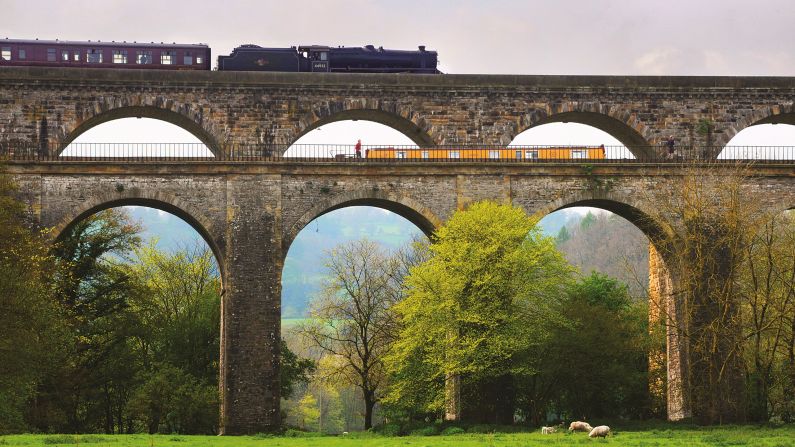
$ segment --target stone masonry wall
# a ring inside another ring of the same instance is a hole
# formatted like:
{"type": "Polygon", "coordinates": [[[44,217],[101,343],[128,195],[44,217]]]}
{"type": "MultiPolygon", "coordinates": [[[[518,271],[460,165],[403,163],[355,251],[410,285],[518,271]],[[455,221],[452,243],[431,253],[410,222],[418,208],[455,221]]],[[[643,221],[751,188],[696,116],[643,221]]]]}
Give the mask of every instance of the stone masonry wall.
{"type": "MultiPolygon", "coordinates": [[[[613,211],[645,228],[642,217],[654,204],[643,201],[643,193],[658,182],[675,182],[678,166],[600,165],[588,171],[577,165],[491,164],[419,164],[323,163],[319,164],[147,163],[138,164],[59,162],[46,163],[12,162],[6,168],[20,186],[20,197],[29,204],[30,215],[42,225],[54,228],[53,238],[75,220],[110,206],[137,205],[156,207],[173,213],[191,223],[206,239],[218,258],[223,281],[220,384],[222,401],[222,433],[250,433],[275,429],[279,423],[279,358],[281,272],[283,260],[292,238],[311,220],[329,210],[353,204],[379,206],[400,213],[429,231],[449,218],[455,210],[479,200],[494,200],[523,207],[528,213],[541,215],[566,206],[596,206],[613,211]],[[610,179],[609,188],[595,184],[594,177],[610,179]]],[[[795,181],[790,166],[757,166],[758,177],[748,178],[748,187],[767,206],[778,211],[795,206],[795,181]]],[[[672,362],[672,352],[681,349],[668,334],[668,384],[676,383],[676,371],[686,370],[687,364],[672,362]]],[[[668,388],[669,417],[678,418],[688,415],[687,404],[680,404],[675,389],[668,388]]],[[[652,284],[659,284],[659,298],[664,302],[672,285],[654,274],[661,269],[652,267],[652,284]]],[[[669,312],[676,312],[675,304],[668,300],[669,312]]]]}
{"type": "Polygon", "coordinates": [[[642,147],[659,144],[667,135],[674,135],[680,145],[705,144],[725,145],[741,129],[759,122],[794,122],[795,78],[540,76],[454,75],[399,75],[267,73],[120,71],[110,70],[6,67],[0,74],[0,142],[21,142],[36,146],[45,138],[50,144],[63,146],[86,129],[111,119],[145,116],[172,122],[193,133],[219,154],[233,146],[269,143],[290,144],[307,131],[325,123],[342,119],[367,119],[394,127],[420,144],[508,144],[517,134],[535,125],[560,121],[584,123],[605,130],[640,155],[654,156],[659,151],[642,147]]]}

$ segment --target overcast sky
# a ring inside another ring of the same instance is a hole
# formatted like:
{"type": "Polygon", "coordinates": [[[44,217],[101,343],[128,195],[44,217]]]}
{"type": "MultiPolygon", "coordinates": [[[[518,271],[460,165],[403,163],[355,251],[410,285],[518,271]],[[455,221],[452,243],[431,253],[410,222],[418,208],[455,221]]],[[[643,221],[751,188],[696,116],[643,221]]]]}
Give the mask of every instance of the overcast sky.
{"type": "MultiPolygon", "coordinates": [[[[438,52],[443,72],[452,73],[667,75],[742,75],[795,76],[795,29],[795,0],[669,0],[665,1],[623,0],[514,1],[506,0],[393,1],[377,0],[312,0],[290,1],[256,0],[190,1],[186,0],[0,0],[4,37],[74,40],[156,41],[209,44],[215,56],[229,53],[236,45],[251,43],[273,47],[307,44],[359,46],[367,44],[398,49],[412,49],[421,44],[438,52]]],[[[307,135],[301,143],[354,143],[354,134],[370,144],[398,144],[411,143],[399,134],[369,129],[367,123],[344,123],[307,135]]],[[[615,140],[597,130],[550,125],[521,134],[519,144],[618,144],[615,140]]],[[[121,135],[157,135],[151,141],[196,141],[182,136],[132,130],[121,135]]],[[[746,141],[734,140],[730,144],[784,144],[793,140],[755,137],[746,141]]],[[[79,141],[109,141],[88,132],[79,141]]]]}
{"type": "Polygon", "coordinates": [[[368,0],[234,1],[139,0],[135,1],[91,0],[0,0],[3,37],[76,40],[127,40],[209,44],[215,55],[226,54],[238,44],[249,43],[271,46],[314,44],[357,46],[372,44],[387,48],[410,49],[422,44],[439,52],[443,71],[450,73],[683,75],[765,75],[788,76],[795,74],[795,52],[791,51],[794,38],[795,0],[670,0],[664,1],[620,0],[516,1],[502,0],[398,1],[368,0]]]}

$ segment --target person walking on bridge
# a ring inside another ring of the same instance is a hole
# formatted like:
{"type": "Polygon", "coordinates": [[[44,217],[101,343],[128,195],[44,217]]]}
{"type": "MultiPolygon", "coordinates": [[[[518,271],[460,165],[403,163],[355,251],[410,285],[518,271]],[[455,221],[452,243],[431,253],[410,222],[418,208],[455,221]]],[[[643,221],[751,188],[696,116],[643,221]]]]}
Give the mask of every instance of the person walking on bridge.
{"type": "Polygon", "coordinates": [[[355,147],[355,157],[357,158],[361,158],[361,152],[362,144],[360,139],[358,139],[356,144],[355,147]]]}

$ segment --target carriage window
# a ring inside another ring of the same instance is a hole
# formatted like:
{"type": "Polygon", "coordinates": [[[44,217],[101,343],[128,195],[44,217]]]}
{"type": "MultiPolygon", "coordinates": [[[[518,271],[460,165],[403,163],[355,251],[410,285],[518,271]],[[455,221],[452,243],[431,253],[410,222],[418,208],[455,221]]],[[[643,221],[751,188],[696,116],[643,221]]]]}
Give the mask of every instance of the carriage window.
{"type": "Polygon", "coordinates": [[[183,64],[186,65],[192,65],[193,63],[193,58],[190,52],[186,52],[183,58],[183,64]]]}
{"type": "Polygon", "coordinates": [[[127,64],[128,54],[127,50],[113,50],[113,63],[122,64],[127,64]]]}
{"type": "Polygon", "coordinates": [[[196,58],[196,64],[202,64],[203,62],[203,57],[199,55],[197,55],[196,58]]]}
{"type": "Polygon", "coordinates": [[[535,160],[539,158],[539,154],[537,150],[529,150],[525,151],[525,157],[526,159],[535,160]]]}
{"type": "Polygon", "coordinates": [[[11,48],[9,47],[3,47],[0,51],[0,58],[3,60],[10,61],[11,59],[11,48]]]}
{"type": "Polygon", "coordinates": [[[449,158],[457,159],[460,158],[460,154],[459,151],[455,150],[456,151],[449,151],[449,158]]]}
{"type": "Polygon", "coordinates": [[[165,51],[161,52],[161,64],[166,65],[171,65],[175,63],[175,52],[173,51],[165,51]]]}
{"type": "Polygon", "coordinates": [[[424,159],[428,159],[429,157],[429,151],[425,150],[421,151],[421,157],[424,159]]]}
{"type": "Polygon", "coordinates": [[[53,48],[49,48],[51,49],[47,49],[47,61],[51,62],[55,62],[57,59],[57,50],[53,48]]]}
{"type": "Polygon", "coordinates": [[[396,158],[401,159],[405,159],[407,155],[406,151],[396,151],[396,158]]]}
{"type": "Polygon", "coordinates": [[[522,152],[521,150],[517,150],[516,152],[515,150],[515,158],[517,159],[521,159],[522,157],[522,152]]]}
{"type": "Polygon", "coordinates": [[[24,49],[19,49],[18,55],[20,60],[26,59],[26,50],[24,49]]]}
{"type": "Polygon", "coordinates": [[[102,50],[100,49],[88,49],[86,55],[86,63],[102,63],[103,59],[102,50]]]}
{"type": "Polygon", "coordinates": [[[152,52],[150,51],[137,51],[136,56],[136,64],[151,64],[152,62],[152,52]]]}
{"type": "Polygon", "coordinates": [[[500,157],[500,152],[497,150],[490,150],[488,155],[490,159],[499,159],[500,157]]]}
{"type": "Polygon", "coordinates": [[[583,159],[587,158],[587,150],[571,150],[571,158],[574,159],[583,159]]]}
{"type": "Polygon", "coordinates": [[[326,52],[321,52],[320,55],[320,60],[322,61],[326,61],[328,58],[328,53],[326,52]]]}
{"type": "Polygon", "coordinates": [[[61,60],[65,62],[68,62],[69,60],[69,51],[67,50],[63,50],[61,53],[61,60]]]}
{"type": "Polygon", "coordinates": [[[75,50],[74,53],[74,60],[75,62],[79,62],[80,60],[80,54],[78,50],[75,50]]]}

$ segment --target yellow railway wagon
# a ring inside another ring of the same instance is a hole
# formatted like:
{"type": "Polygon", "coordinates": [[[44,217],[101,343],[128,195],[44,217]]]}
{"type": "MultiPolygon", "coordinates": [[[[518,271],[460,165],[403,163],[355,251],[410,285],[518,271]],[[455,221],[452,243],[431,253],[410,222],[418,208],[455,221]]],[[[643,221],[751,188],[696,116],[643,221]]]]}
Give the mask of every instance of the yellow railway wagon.
{"type": "Polygon", "coordinates": [[[365,157],[373,159],[410,159],[414,160],[429,159],[464,159],[527,160],[557,160],[580,159],[605,159],[605,146],[596,147],[555,147],[539,148],[517,147],[484,149],[478,148],[373,148],[365,150],[365,157]]]}

